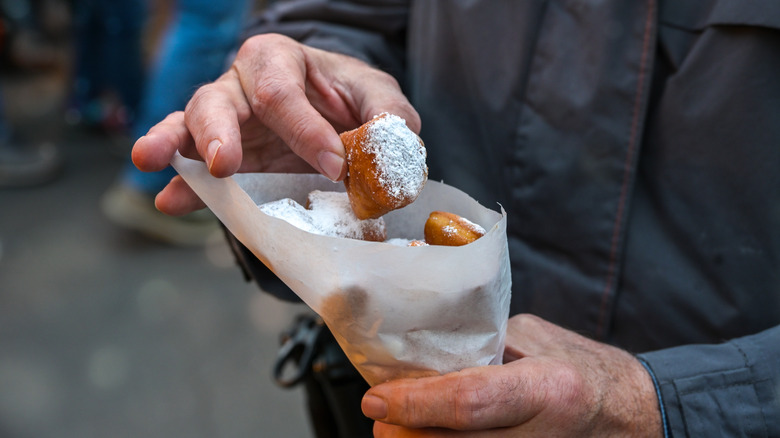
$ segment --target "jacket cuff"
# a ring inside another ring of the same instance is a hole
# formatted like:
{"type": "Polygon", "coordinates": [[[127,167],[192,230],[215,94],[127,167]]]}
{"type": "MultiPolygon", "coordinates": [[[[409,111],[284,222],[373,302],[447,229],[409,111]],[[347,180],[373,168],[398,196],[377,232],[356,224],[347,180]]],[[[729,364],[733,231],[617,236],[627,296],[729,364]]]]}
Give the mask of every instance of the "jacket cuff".
{"type": "Polygon", "coordinates": [[[663,433],[664,438],[670,438],[669,426],[660,386],[654,372],[648,363],[641,357],[637,359],[644,367],[649,374],[653,383],[656,393],[657,398],[659,403],[662,425],[663,433]]]}
{"type": "Polygon", "coordinates": [[[659,392],[659,399],[670,436],[744,436],[767,437],[780,435],[780,402],[777,397],[780,387],[780,326],[758,334],[738,339],[719,345],[692,345],[672,348],[638,355],[654,378],[659,392]]]}

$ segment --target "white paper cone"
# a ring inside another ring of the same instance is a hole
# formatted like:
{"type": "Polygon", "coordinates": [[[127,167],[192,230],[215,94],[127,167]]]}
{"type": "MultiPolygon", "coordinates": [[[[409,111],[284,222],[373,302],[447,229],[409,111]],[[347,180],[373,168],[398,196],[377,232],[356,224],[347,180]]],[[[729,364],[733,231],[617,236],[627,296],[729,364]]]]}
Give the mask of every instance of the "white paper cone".
{"type": "Polygon", "coordinates": [[[240,174],[221,179],[211,177],[203,162],[186,159],[177,154],[171,164],[229,230],[324,320],[351,361],[370,385],[397,378],[440,374],[468,367],[501,363],[511,290],[511,280],[506,233],[506,215],[484,207],[464,193],[446,184],[429,181],[415,203],[384,216],[389,238],[423,239],[424,224],[430,212],[437,210],[458,214],[486,228],[487,234],[471,244],[459,247],[432,246],[404,247],[381,243],[314,235],[263,213],[256,205],[289,197],[304,205],[308,193],[314,190],[344,191],[343,184],[334,183],[319,175],[283,174],[240,174]]]}

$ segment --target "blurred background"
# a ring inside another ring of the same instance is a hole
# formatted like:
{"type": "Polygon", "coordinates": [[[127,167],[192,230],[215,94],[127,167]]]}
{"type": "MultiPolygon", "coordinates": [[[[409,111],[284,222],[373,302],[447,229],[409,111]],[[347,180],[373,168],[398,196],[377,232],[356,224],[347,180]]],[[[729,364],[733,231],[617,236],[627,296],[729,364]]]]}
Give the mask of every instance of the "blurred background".
{"type": "Polygon", "coordinates": [[[310,437],[302,389],[281,389],[271,379],[271,368],[278,349],[280,335],[305,308],[277,300],[244,279],[213,217],[206,213],[177,220],[158,216],[153,207],[153,194],[173,173],[138,175],[128,163],[133,141],[165,113],[181,107],[197,84],[210,80],[224,67],[224,60],[250,10],[265,6],[244,0],[232,2],[121,0],[0,0],[0,327],[0,437],[310,437]]]}

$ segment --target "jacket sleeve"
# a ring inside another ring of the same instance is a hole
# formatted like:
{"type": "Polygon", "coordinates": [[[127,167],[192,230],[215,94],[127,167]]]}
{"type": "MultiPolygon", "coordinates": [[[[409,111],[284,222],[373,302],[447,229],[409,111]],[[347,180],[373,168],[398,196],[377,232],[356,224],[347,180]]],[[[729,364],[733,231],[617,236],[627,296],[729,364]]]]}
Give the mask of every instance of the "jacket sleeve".
{"type": "Polygon", "coordinates": [[[649,369],[655,380],[669,435],[676,437],[702,437],[709,436],[732,437],[780,437],[780,325],[757,334],[737,339],[718,345],[693,345],[677,347],[638,355],[649,369]]]}
{"type": "Polygon", "coordinates": [[[245,38],[262,33],[276,33],[288,36],[307,45],[318,48],[355,57],[390,73],[399,80],[403,77],[405,44],[408,14],[408,0],[376,0],[372,1],[358,0],[299,0],[275,3],[265,10],[249,24],[245,38]]]}

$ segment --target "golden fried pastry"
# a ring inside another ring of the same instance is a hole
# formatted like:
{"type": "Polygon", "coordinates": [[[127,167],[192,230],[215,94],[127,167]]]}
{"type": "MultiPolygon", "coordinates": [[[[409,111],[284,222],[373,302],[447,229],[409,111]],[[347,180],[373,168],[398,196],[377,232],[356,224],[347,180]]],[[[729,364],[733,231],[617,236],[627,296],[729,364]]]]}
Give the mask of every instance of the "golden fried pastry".
{"type": "Polygon", "coordinates": [[[431,245],[460,246],[473,242],[485,234],[485,230],[480,226],[464,218],[452,213],[439,211],[435,211],[430,214],[424,226],[424,231],[425,241],[431,245]]]}
{"type": "Polygon", "coordinates": [[[306,208],[291,199],[287,198],[261,205],[260,209],[266,214],[283,220],[298,228],[311,233],[328,236],[380,242],[386,240],[385,220],[381,218],[365,220],[358,220],[352,211],[347,193],[314,191],[309,194],[306,208]]]}
{"type": "Polygon", "coordinates": [[[421,139],[407,127],[404,119],[388,113],[383,113],[354,130],[345,132],[340,135],[345,147],[348,172],[344,181],[351,205],[356,217],[360,219],[378,218],[388,212],[408,205],[416,199],[427,180],[426,150],[421,139]]]}

